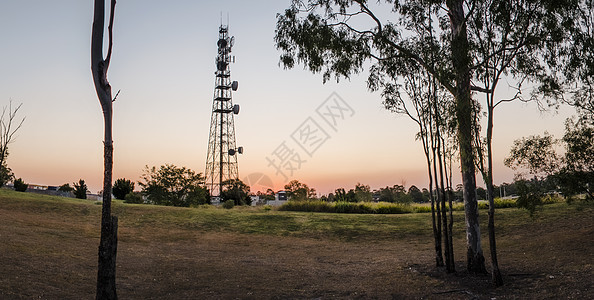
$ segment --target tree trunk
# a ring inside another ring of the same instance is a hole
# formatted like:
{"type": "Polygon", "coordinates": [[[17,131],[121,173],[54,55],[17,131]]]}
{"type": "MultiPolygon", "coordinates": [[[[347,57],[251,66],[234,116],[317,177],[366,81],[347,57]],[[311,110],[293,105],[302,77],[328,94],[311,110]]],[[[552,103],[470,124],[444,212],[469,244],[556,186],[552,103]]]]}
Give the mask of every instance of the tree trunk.
{"type": "Polygon", "coordinates": [[[433,182],[429,157],[427,160],[428,168],[428,172],[430,181],[429,185],[430,193],[431,208],[432,220],[432,226],[434,238],[435,252],[436,266],[439,267],[444,265],[441,244],[441,232],[437,228],[436,219],[435,202],[435,198],[433,194],[433,182]]]}
{"type": "Polygon", "coordinates": [[[443,227],[444,250],[445,258],[446,272],[451,273],[455,272],[455,268],[453,258],[453,254],[451,251],[451,241],[448,230],[448,223],[445,193],[443,163],[441,152],[443,147],[440,126],[440,118],[437,103],[437,98],[434,93],[432,104],[435,118],[435,135],[434,137],[436,146],[436,150],[433,151],[434,157],[434,161],[437,161],[439,166],[439,173],[435,169],[437,191],[438,195],[438,201],[441,208],[441,215],[443,227]],[[439,176],[439,181],[437,177],[437,176],[439,176]]]}
{"type": "Polygon", "coordinates": [[[111,0],[110,21],[108,28],[109,41],[107,58],[103,59],[103,38],[105,11],[105,0],[95,0],[92,30],[91,51],[91,69],[96,90],[102,109],[104,117],[104,173],[101,230],[100,243],[98,253],[98,269],[96,299],[117,299],[115,278],[116,270],[117,238],[118,218],[111,215],[111,201],[113,154],[112,127],[112,96],[111,87],[107,79],[107,71],[110,61],[112,46],[112,27],[116,0],[111,0]]]}
{"type": "Polygon", "coordinates": [[[488,109],[487,141],[487,163],[488,167],[486,179],[487,191],[487,196],[489,204],[488,217],[488,230],[492,271],[492,280],[495,286],[503,286],[503,281],[502,276],[498,266],[496,244],[495,227],[494,223],[495,211],[494,197],[493,176],[492,151],[493,114],[493,102],[491,97],[488,109]]]}
{"type": "Polygon", "coordinates": [[[422,142],[427,164],[427,168],[429,179],[429,190],[431,205],[432,225],[433,235],[434,237],[435,255],[436,266],[439,267],[444,265],[441,244],[441,233],[437,227],[435,205],[435,198],[433,194],[433,177],[431,169],[431,165],[430,146],[429,140],[431,136],[427,128],[427,121],[420,121],[419,124],[421,135],[422,142]]]}
{"type": "MultiPolygon", "coordinates": [[[[442,266],[444,265],[442,257],[442,253],[444,253],[447,261],[447,246],[444,252],[441,246],[442,244],[442,223],[443,219],[441,217],[441,202],[440,189],[436,164],[437,157],[436,154],[436,147],[435,143],[436,135],[433,131],[432,120],[436,122],[436,116],[432,116],[432,113],[430,109],[429,116],[430,120],[429,127],[429,136],[431,140],[431,153],[432,157],[433,177],[433,181],[435,185],[436,196],[432,197],[436,205],[432,201],[432,211],[435,205],[435,216],[437,224],[437,236],[436,240],[439,244],[440,257],[441,263],[437,266],[442,266]]],[[[430,192],[433,193],[433,191],[430,192]]],[[[445,226],[447,225],[443,224],[445,226]]]]}
{"type": "Polygon", "coordinates": [[[461,172],[464,189],[465,216],[467,239],[467,268],[470,273],[486,273],[484,258],[481,246],[480,230],[478,216],[478,206],[475,192],[476,186],[474,159],[472,140],[472,102],[470,90],[469,49],[465,16],[463,5],[464,0],[449,0],[445,2],[448,7],[452,33],[451,44],[452,65],[455,72],[456,92],[455,96],[456,102],[456,113],[458,124],[458,134],[461,172]]]}
{"type": "Polygon", "coordinates": [[[441,149],[443,146],[441,142],[441,138],[439,135],[439,128],[438,131],[438,155],[437,159],[439,159],[439,170],[440,186],[439,190],[441,195],[441,208],[443,227],[443,231],[445,251],[446,269],[448,273],[455,273],[455,266],[453,250],[453,241],[451,235],[450,228],[452,224],[448,222],[446,202],[446,197],[444,181],[443,160],[442,161],[441,149]]]}

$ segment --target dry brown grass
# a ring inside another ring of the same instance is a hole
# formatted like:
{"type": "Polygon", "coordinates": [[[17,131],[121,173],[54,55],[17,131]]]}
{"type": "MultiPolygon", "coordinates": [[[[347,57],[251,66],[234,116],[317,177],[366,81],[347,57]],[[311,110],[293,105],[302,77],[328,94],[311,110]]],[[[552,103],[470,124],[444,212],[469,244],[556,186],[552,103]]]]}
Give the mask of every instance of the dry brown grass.
{"type": "MultiPolygon", "coordinates": [[[[464,246],[463,215],[456,214],[455,250],[458,274],[447,274],[433,266],[433,253],[428,214],[389,216],[339,215],[283,212],[245,209],[188,209],[117,204],[114,209],[120,218],[117,270],[118,293],[121,299],[282,299],[290,298],[405,299],[556,299],[561,298],[594,299],[594,224],[592,204],[555,204],[546,207],[532,220],[525,211],[514,209],[499,210],[497,217],[500,264],[506,285],[496,289],[491,285],[488,276],[471,276],[464,271],[464,246]]],[[[0,299],[93,299],[95,288],[100,206],[89,202],[0,191],[0,299]]],[[[488,245],[485,240],[484,249],[488,254],[488,245]]]]}

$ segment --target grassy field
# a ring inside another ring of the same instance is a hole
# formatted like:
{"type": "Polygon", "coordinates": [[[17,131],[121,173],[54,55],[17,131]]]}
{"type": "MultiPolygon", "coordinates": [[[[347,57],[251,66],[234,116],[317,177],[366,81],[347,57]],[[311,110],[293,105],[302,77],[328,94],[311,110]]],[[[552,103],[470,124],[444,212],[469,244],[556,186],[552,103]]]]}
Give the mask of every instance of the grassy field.
{"type": "MultiPolygon", "coordinates": [[[[117,267],[118,292],[121,299],[316,299],[394,299],[559,299],[594,299],[594,204],[581,202],[570,205],[562,203],[547,205],[532,218],[525,211],[513,208],[498,209],[496,219],[500,264],[506,285],[497,289],[491,286],[488,275],[472,276],[465,272],[465,240],[463,212],[455,212],[454,238],[457,274],[447,274],[434,267],[430,214],[378,215],[314,213],[293,212],[237,207],[231,210],[211,207],[181,208],[125,204],[115,201],[113,211],[120,219],[117,267]]],[[[70,199],[0,190],[0,299],[94,299],[99,231],[100,205],[92,201],[70,199]]],[[[484,211],[481,211],[484,253],[489,262],[484,211]]]]}

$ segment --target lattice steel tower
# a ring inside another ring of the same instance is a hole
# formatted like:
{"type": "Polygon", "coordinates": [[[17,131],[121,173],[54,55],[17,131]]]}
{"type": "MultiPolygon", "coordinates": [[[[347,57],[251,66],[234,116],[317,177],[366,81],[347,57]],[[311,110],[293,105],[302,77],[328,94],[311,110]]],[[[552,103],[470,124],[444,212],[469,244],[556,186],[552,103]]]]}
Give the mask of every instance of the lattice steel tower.
{"type": "Polygon", "coordinates": [[[220,196],[223,186],[220,184],[229,179],[237,179],[239,176],[238,171],[237,154],[243,153],[243,147],[236,147],[234,121],[234,115],[239,113],[239,105],[233,105],[232,100],[232,91],[236,91],[238,87],[237,81],[231,81],[229,64],[234,61],[234,57],[230,56],[234,41],[234,37],[229,37],[228,30],[228,26],[222,25],[219,27],[218,54],[215,60],[216,68],[215,86],[211,118],[209,140],[205,173],[207,186],[210,191],[212,197],[220,196]]]}

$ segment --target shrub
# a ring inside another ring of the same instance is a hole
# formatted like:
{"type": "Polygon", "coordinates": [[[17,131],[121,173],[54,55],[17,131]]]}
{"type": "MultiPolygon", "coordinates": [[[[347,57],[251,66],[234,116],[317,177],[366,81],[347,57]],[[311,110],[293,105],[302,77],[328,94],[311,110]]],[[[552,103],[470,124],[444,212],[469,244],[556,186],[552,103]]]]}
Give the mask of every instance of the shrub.
{"type": "Polygon", "coordinates": [[[497,198],[494,200],[495,208],[513,208],[517,207],[516,200],[514,199],[505,199],[497,198]]]}
{"type": "Polygon", "coordinates": [[[88,188],[84,180],[82,179],[80,179],[78,183],[73,183],[74,187],[74,193],[76,198],[81,199],[86,199],[87,197],[86,195],[88,191],[88,188]]]}
{"type": "Polygon", "coordinates": [[[0,187],[2,187],[9,181],[14,179],[14,175],[11,169],[6,165],[6,161],[4,159],[4,161],[0,166],[0,187]]]}
{"type": "Polygon", "coordinates": [[[419,213],[426,213],[431,212],[431,207],[426,205],[421,205],[423,206],[418,205],[420,206],[414,206],[414,212],[419,213]]]}
{"type": "Polygon", "coordinates": [[[223,201],[232,200],[234,201],[235,205],[251,205],[251,199],[249,195],[250,187],[238,179],[231,179],[223,182],[223,189],[221,195],[220,195],[223,201]]]}
{"type": "Polygon", "coordinates": [[[112,189],[112,193],[116,199],[123,200],[125,200],[125,197],[134,190],[134,182],[131,181],[124,178],[120,178],[122,179],[117,179],[114,183],[112,189]]]}
{"type": "Polygon", "coordinates": [[[14,181],[14,187],[15,191],[21,192],[25,192],[27,190],[28,186],[22,179],[23,178],[19,178],[15,180],[14,181]]]}
{"type": "Polygon", "coordinates": [[[412,206],[398,203],[383,203],[381,202],[376,205],[376,209],[377,213],[382,214],[400,214],[409,213],[413,212],[412,206]]]}
{"type": "Polygon", "coordinates": [[[144,202],[142,195],[140,192],[129,192],[124,198],[124,202],[126,203],[139,204],[143,204],[144,202]]]}
{"type": "Polygon", "coordinates": [[[70,183],[66,183],[62,185],[58,188],[58,191],[63,192],[64,192],[68,193],[73,191],[75,189],[73,188],[68,184],[70,183]]]}
{"type": "Polygon", "coordinates": [[[232,209],[235,205],[235,201],[231,199],[229,200],[228,200],[224,202],[223,201],[222,207],[226,209],[232,209]]]}
{"type": "Polygon", "coordinates": [[[309,201],[290,201],[282,205],[278,210],[289,211],[320,212],[335,213],[347,213],[370,214],[395,214],[408,213],[412,212],[412,208],[407,205],[396,203],[390,203],[382,202],[378,203],[362,202],[357,203],[344,201],[334,202],[328,202],[313,200],[309,201]]]}

